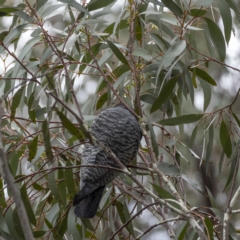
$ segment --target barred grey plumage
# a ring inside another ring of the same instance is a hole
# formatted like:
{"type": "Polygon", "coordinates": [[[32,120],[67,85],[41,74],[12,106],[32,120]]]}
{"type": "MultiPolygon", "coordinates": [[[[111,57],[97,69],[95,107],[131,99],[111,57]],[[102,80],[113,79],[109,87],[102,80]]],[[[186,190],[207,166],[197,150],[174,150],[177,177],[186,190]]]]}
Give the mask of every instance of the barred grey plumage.
{"type": "MultiPolygon", "coordinates": [[[[121,162],[125,166],[132,161],[136,157],[142,135],[142,131],[138,122],[134,115],[123,105],[121,103],[112,108],[109,108],[101,112],[95,119],[90,129],[93,136],[102,144],[110,149],[121,162]]],[[[106,184],[110,183],[120,172],[105,168],[82,167],[80,173],[80,189],[79,193],[75,195],[73,202],[75,207],[74,211],[78,218],[91,218],[95,216],[106,184]]],[[[99,146],[94,146],[88,143],[86,143],[82,156],[82,164],[86,165],[89,164],[93,164],[113,167],[116,168],[120,168],[116,161],[99,146]]]]}

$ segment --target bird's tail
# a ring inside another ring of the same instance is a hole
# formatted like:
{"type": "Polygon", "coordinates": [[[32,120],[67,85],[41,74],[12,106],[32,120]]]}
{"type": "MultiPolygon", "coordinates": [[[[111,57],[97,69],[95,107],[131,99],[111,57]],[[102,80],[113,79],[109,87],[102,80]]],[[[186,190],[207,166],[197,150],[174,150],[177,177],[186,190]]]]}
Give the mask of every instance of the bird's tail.
{"type": "Polygon", "coordinates": [[[105,186],[101,186],[88,195],[83,197],[81,191],[77,194],[75,196],[73,202],[73,206],[75,206],[74,212],[78,218],[91,218],[95,216],[104,190],[105,186]]]}

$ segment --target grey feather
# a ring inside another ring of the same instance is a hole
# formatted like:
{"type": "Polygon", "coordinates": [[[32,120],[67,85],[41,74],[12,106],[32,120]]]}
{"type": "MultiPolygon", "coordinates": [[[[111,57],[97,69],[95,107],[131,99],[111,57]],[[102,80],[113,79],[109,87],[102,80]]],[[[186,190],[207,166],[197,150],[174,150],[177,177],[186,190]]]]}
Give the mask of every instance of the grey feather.
{"type": "MultiPolygon", "coordinates": [[[[91,133],[99,142],[110,149],[121,162],[125,166],[136,158],[137,153],[142,135],[141,127],[135,117],[124,105],[118,104],[116,107],[110,108],[103,111],[96,117],[90,129],[91,133]]],[[[77,216],[81,218],[90,218],[95,216],[102,195],[106,184],[109,183],[121,172],[105,168],[82,167],[80,172],[81,184],[80,192],[74,197],[73,205],[76,206],[74,211],[77,216]]],[[[88,143],[86,143],[82,156],[82,164],[84,165],[93,164],[114,167],[115,168],[120,168],[116,161],[99,146],[94,146],[88,143]]]]}

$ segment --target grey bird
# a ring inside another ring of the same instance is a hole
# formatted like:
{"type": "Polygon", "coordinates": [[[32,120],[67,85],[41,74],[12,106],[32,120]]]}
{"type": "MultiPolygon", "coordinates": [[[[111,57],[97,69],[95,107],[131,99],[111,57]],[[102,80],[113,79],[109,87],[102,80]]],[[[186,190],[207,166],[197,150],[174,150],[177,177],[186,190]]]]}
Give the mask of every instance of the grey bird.
{"type": "MultiPolygon", "coordinates": [[[[135,117],[123,104],[119,103],[113,107],[102,111],[95,119],[90,129],[91,134],[95,137],[97,141],[110,149],[121,162],[125,166],[135,159],[136,157],[142,135],[142,131],[140,125],[135,117]]],[[[118,171],[105,168],[82,167],[80,171],[80,189],[79,193],[75,195],[73,202],[73,206],[75,206],[74,212],[78,218],[91,218],[95,216],[106,184],[110,183],[114,178],[118,176],[120,172],[118,171]]],[[[107,166],[116,168],[120,168],[119,164],[104,150],[99,146],[86,143],[82,155],[82,164],[85,165],[91,164],[107,166]]]]}

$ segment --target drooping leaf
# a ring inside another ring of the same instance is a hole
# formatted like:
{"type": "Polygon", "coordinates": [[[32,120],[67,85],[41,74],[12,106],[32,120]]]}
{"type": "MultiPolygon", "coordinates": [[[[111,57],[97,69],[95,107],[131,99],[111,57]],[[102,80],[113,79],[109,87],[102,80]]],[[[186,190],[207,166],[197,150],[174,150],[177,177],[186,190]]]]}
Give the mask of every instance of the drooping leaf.
{"type": "Polygon", "coordinates": [[[59,190],[56,183],[56,179],[54,173],[55,172],[51,172],[47,175],[49,176],[47,177],[49,189],[50,189],[52,194],[57,201],[58,202],[62,202],[62,200],[59,193],[59,190]]]}
{"type": "Polygon", "coordinates": [[[32,108],[34,104],[34,96],[35,92],[32,92],[32,93],[29,98],[28,103],[28,112],[29,116],[33,123],[36,123],[36,110],[33,108],[32,108]]]}
{"type": "Polygon", "coordinates": [[[144,94],[140,96],[140,100],[147,103],[152,104],[153,104],[154,100],[155,102],[155,97],[150,94],[144,94]]]}
{"type": "Polygon", "coordinates": [[[184,174],[181,175],[183,180],[184,180],[192,187],[198,192],[201,194],[205,196],[206,195],[204,190],[195,182],[190,178],[184,174]]]}
{"type": "Polygon", "coordinates": [[[115,44],[110,41],[106,40],[106,41],[108,45],[111,49],[112,51],[115,55],[123,64],[128,65],[128,61],[126,59],[123,54],[115,44]]]}
{"type": "Polygon", "coordinates": [[[161,91],[159,95],[154,102],[152,106],[150,111],[151,113],[159,109],[164,102],[168,99],[173,92],[174,89],[177,81],[177,77],[175,77],[171,79],[163,86],[161,91]]]}
{"type": "MultiPolygon", "coordinates": [[[[72,169],[66,169],[65,172],[65,178],[66,186],[68,190],[68,194],[70,198],[73,198],[76,193],[75,184],[73,176],[74,176],[73,173],[72,169]]],[[[68,160],[66,164],[66,166],[72,166],[72,165],[69,160],[68,160]]]]}
{"type": "Polygon", "coordinates": [[[185,239],[186,233],[189,223],[185,221],[183,221],[178,228],[176,232],[175,239],[179,240],[183,240],[185,239]]]}
{"type": "Polygon", "coordinates": [[[44,140],[45,149],[48,160],[52,162],[53,160],[53,154],[51,148],[51,143],[49,129],[48,125],[48,121],[46,120],[45,119],[42,125],[43,138],[44,140]]]}
{"type": "Polygon", "coordinates": [[[16,112],[16,110],[18,107],[20,103],[21,97],[22,99],[22,95],[24,91],[24,88],[26,87],[23,87],[19,89],[15,94],[12,101],[11,111],[11,115],[10,119],[13,120],[15,116],[16,112]]]}
{"type": "Polygon", "coordinates": [[[11,239],[18,240],[22,240],[22,239],[18,234],[15,229],[13,219],[13,212],[12,208],[9,208],[6,213],[5,218],[7,226],[8,229],[11,234],[11,239]]]}
{"type": "Polygon", "coordinates": [[[165,174],[165,175],[173,177],[178,177],[180,175],[180,171],[175,165],[166,163],[164,162],[162,162],[158,164],[158,166],[159,170],[165,174]]]}
{"type": "Polygon", "coordinates": [[[240,127],[240,121],[236,114],[234,113],[233,112],[233,116],[239,127],[240,127]]]}
{"type": "MultiPolygon", "coordinates": [[[[150,183],[153,187],[154,189],[162,199],[171,199],[177,201],[177,200],[174,196],[164,189],[157,185],[152,183],[150,183]]],[[[174,202],[170,202],[169,200],[169,204],[170,204],[179,209],[182,207],[178,206],[180,205],[174,202]]]]}
{"type": "Polygon", "coordinates": [[[222,61],[224,61],[226,56],[226,47],[225,43],[224,38],[221,31],[216,23],[211,20],[211,19],[203,17],[206,22],[208,26],[211,38],[215,46],[215,47],[219,54],[221,62],[222,61]]]}
{"type": "Polygon", "coordinates": [[[228,44],[231,36],[232,26],[232,18],[230,9],[226,1],[222,0],[217,0],[217,1],[222,18],[223,23],[224,25],[225,39],[227,44],[228,44]]]}
{"type": "Polygon", "coordinates": [[[204,81],[200,78],[199,81],[202,87],[204,96],[204,104],[203,108],[205,112],[206,110],[209,105],[211,98],[212,93],[211,90],[210,85],[204,81]]]}
{"type": "Polygon", "coordinates": [[[156,136],[154,132],[153,127],[150,121],[149,120],[148,118],[148,126],[150,133],[151,141],[153,150],[155,154],[156,158],[157,158],[159,154],[157,141],[156,140],[156,136]]]}
{"type": "Polygon", "coordinates": [[[0,6],[0,17],[7,16],[11,16],[10,13],[13,13],[18,11],[23,10],[23,8],[10,6],[4,5],[2,6],[0,6]]]}
{"type": "Polygon", "coordinates": [[[198,125],[196,125],[192,132],[190,144],[191,149],[195,141],[197,134],[198,129],[198,125]]]}
{"type": "MultiPolygon", "coordinates": [[[[238,169],[237,169],[236,168],[236,164],[238,156],[238,151],[240,143],[240,141],[239,139],[235,146],[229,159],[229,163],[231,164],[230,173],[228,174],[228,178],[225,186],[223,191],[225,191],[227,187],[228,187],[232,180],[234,173],[236,170],[238,171],[238,169]]],[[[225,131],[224,129],[223,131],[225,131]]]]}
{"type": "Polygon", "coordinates": [[[180,17],[183,15],[183,11],[182,10],[179,6],[180,5],[177,5],[174,1],[170,0],[162,0],[161,2],[171,11],[177,16],[180,17]]]}
{"type": "Polygon", "coordinates": [[[38,134],[29,144],[28,146],[29,150],[29,156],[28,160],[31,161],[36,156],[38,143],[38,134]]]}
{"type": "Polygon", "coordinates": [[[100,96],[97,102],[96,106],[96,110],[100,109],[106,102],[108,98],[108,93],[106,92],[100,96]]]}
{"type": "MultiPolygon", "coordinates": [[[[124,200],[123,206],[123,210],[125,217],[125,218],[127,222],[130,218],[131,217],[127,206],[124,200]]],[[[126,226],[126,227],[130,234],[134,237],[134,230],[132,221],[130,221],[126,226]]]]}
{"type": "Polygon", "coordinates": [[[211,123],[211,126],[209,128],[209,132],[208,141],[206,153],[206,172],[208,172],[209,165],[210,159],[212,152],[213,147],[214,133],[213,125],[211,123]]]}
{"type": "Polygon", "coordinates": [[[214,86],[218,86],[217,85],[213,78],[206,72],[199,68],[195,68],[193,69],[193,68],[189,68],[189,70],[193,72],[193,70],[195,69],[195,71],[196,75],[205,81],[214,86]]]}
{"type": "Polygon", "coordinates": [[[70,6],[75,8],[80,12],[82,12],[89,16],[91,16],[89,12],[88,12],[86,8],[85,8],[80,4],[76,1],[72,0],[58,0],[61,2],[66,3],[70,6]]]}
{"type": "Polygon", "coordinates": [[[173,126],[182,124],[186,124],[198,121],[199,120],[203,117],[203,114],[188,114],[190,115],[185,115],[178,117],[171,118],[162,120],[158,122],[158,123],[162,125],[173,126]]]}
{"type": "Polygon", "coordinates": [[[93,11],[107,6],[116,1],[117,0],[109,0],[101,1],[95,0],[91,0],[87,6],[88,11],[93,11]]]}
{"type": "Polygon", "coordinates": [[[198,9],[192,9],[189,11],[190,15],[197,17],[200,17],[206,14],[208,12],[206,10],[198,9]]]}
{"type": "Polygon", "coordinates": [[[84,141],[85,137],[82,132],[80,132],[78,128],[68,119],[66,115],[65,115],[61,112],[57,110],[56,111],[56,112],[60,119],[63,125],[73,136],[78,137],[76,138],[80,140],[78,141],[84,141]]]}
{"type": "Polygon", "coordinates": [[[25,184],[24,182],[23,186],[22,186],[20,191],[22,200],[24,204],[27,214],[29,220],[31,224],[34,224],[32,225],[36,226],[36,220],[35,215],[33,211],[32,207],[30,203],[29,198],[27,191],[27,189],[25,184]]]}
{"type": "Polygon", "coordinates": [[[206,230],[205,228],[205,231],[207,234],[209,240],[213,240],[213,224],[211,220],[209,218],[205,217],[204,219],[205,225],[207,228],[206,230]]]}
{"type": "Polygon", "coordinates": [[[230,158],[230,157],[232,153],[232,146],[230,137],[228,128],[227,127],[224,121],[223,119],[220,127],[220,140],[224,151],[228,158],[230,158]]]}
{"type": "MultiPolygon", "coordinates": [[[[57,172],[59,182],[57,187],[58,187],[60,197],[61,197],[63,208],[66,208],[66,200],[67,196],[66,191],[66,185],[65,174],[65,170],[63,169],[59,169],[57,172]]],[[[60,167],[60,164],[59,165],[60,167]]]]}

